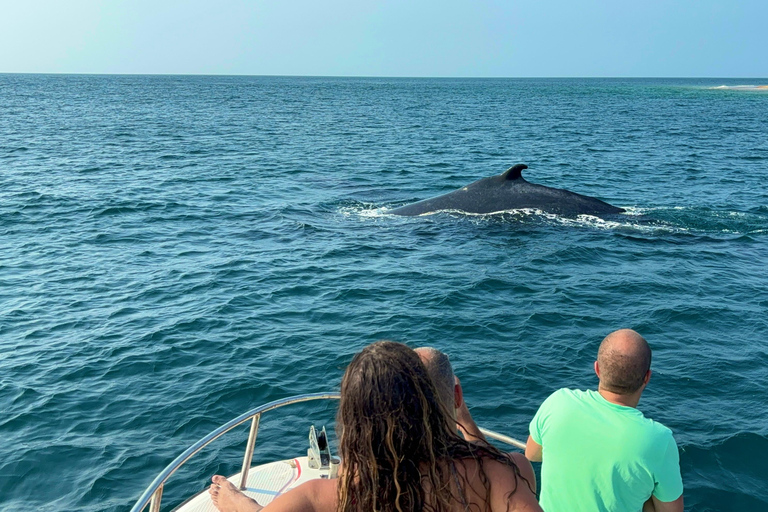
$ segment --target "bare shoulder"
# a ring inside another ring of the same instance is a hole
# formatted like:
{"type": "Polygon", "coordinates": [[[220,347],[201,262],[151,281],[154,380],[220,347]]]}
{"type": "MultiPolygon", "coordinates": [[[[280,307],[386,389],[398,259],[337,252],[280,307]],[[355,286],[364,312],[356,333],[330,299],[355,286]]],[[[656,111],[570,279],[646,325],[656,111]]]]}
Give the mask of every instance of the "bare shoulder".
{"type": "MultiPolygon", "coordinates": [[[[491,459],[484,459],[482,463],[483,471],[489,482],[491,494],[490,498],[492,511],[508,511],[537,512],[541,511],[535,496],[535,477],[529,462],[525,467],[517,455],[525,459],[521,454],[510,454],[510,457],[518,467],[522,476],[531,483],[530,487],[517,474],[514,468],[507,464],[491,459]]],[[[476,462],[469,460],[464,463],[467,478],[472,489],[478,489],[479,468],[476,462]]],[[[478,496],[472,496],[477,500],[484,501],[484,497],[478,496]]]]}
{"type": "Polygon", "coordinates": [[[314,479],[304,483],[274,499],[264,510],[271,512],[278,512],[282,511],[291,512],[332,512],[336,510],[337,496],[337,479],[314,479]]]}
{"type": "MultiPolygon", "coordinates": [[[[493,459],[486,459],[483,463],[484,470],[493,483],[493,479],[498,479],[500,483],[505,481],[509,481],[511,486],[515,487],[515,481],[519,479],[517,473],[513,467],[493,459]]],[[[524,482],[521,482],[523,486],[529,487],[534,493],[536,490],[535,474],[531,464],[522,453],[512,452],[507,455],[518,469],[521,476],[527,481],[529,485],[524,482]]]]}
{"type": "Polygon", "coordinates": [[[517,452],[512,452],[508,454],[518,468],[522,477],[527,481],[534,494],[537,489],[536,477],[531,462],[526,458],[524,454],[517,452]]]}
{"type": "Polygon", "coordinates": [[[489,461],[487,474],[491,484],[491,503],[493,511],[502,510],[525,512],[542,512],[535,495],[536,483],[532,467],[522,454],[513,453],[508,455],[518,467],[519,476],[513,467],[497,461],[489,461]],[[521,479],[521,475],[525,480],[521,479]]]}

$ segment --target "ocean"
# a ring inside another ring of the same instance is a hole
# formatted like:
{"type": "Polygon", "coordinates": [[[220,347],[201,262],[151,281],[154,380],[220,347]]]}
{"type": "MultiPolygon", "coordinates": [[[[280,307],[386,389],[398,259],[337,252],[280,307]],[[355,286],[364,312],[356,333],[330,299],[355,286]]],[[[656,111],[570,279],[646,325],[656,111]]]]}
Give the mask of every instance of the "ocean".
{"type": "MultiPolygon", "coordinates": [[[[768,83],[768,79],[442,79],[168,76],[0,75],[0,510],[127,511],[152,479],[185,448],[228,420],[267,401],[304,393],[337,389],[344,368],[356,351],[379,338],[437,347],[450,355],[478,424],[524,440],[528,423],[542,401],[558,387],[597,388],[592,366],[600,340],[615,328],[632,327],[650,340],[654,373],[638,409],[672,429],[680,449],[687,511],[768,511],[768,92],[715,87],[768,83]],[[594,196],[629,211],[618,219],[564,218],[531,210],[470,217],[453,211],[408,219],[387,214],[391,208],[447,192],[516,164],[525,162],[528,181],[594,196]]],[[[333,427],[332,405],[296,405],[285,415],[264,415],[255,460],[301,455],[310,423],[333,427]]],[[[211,474],[238,472],[248,428],[238,428],[175,474],[165,488],[164,510],[204,487],[211,474]]]]}

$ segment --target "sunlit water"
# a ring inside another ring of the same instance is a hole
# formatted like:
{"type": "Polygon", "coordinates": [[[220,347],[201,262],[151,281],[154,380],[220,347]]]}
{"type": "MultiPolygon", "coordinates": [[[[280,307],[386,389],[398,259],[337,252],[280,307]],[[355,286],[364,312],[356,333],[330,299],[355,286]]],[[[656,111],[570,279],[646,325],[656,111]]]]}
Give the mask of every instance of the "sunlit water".
{"type": "MultiPolygon", "coordinates": [[[[478,423],[525,440],[528,422],[543,399],[560,386],[595,388],[592,365],[601,337],[619,327],[634,327],[648,338],[654,350],[653,376],[639,409],[673,429],[681,451],[687,510],[763,511],[768,507],[768,186],[768,92],[712,88],[753,82],[743,80],[478,80],[0,75],[0,437],[0,510],[126,511],[160,470],[190,444],[233,417],[268,400],[337,387],[345,364],[363,345],[382,338],[438,347],[451,355],[478,423]],[[446,192],[516,164],[528,163],[527,180],[598,197],[630,211],[621,218],[562,218],[533,210],[470,217],[453,211],[415,219],[388,215],[390,208],[446,192]]],[[[256,460],[301,454],[310,422],[333,425],[331,407],[297,406],[286,419],[263,419],[256,460]]],[[[174,476],[163,501],[171,506],[204,486],[211,473],[238,471],[246,431],[241,428],[174,476]]]]}

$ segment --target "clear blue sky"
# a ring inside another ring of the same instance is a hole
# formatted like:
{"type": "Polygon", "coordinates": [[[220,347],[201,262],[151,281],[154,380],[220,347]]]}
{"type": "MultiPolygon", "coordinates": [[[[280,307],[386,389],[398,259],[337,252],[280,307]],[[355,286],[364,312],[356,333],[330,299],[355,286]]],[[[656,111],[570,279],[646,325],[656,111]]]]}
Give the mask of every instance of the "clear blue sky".
{"type": "Polygon", "coordinates": [[[388,0],[186,0],[0,0],[0,72],[298,75],[354,76],[589,77],[593,76],[708,77],[768,77],[768,0],[388,0]]]}

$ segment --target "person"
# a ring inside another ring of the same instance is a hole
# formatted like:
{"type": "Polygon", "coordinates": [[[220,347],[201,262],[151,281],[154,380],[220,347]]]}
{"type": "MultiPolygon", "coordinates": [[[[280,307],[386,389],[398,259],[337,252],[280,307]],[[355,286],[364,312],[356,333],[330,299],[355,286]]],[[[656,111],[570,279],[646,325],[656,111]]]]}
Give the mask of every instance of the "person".
{"type": "Polygon", "coordinates": [[[609,334],[601,343],[594,369],[599,381],[598,392],[560,389],[545,400],[532,420],[525,453],[530,461],[542,461],[540,503],[545,512],[613,511],[640,511],[683,512],[683,486],[680,471],[678,449],[670,429],[644,416],[636,407],[651,376],[651,351],[645,339],[632,329],[622,329],[609,334]]]}
{"type": "MultiPolygon", "coordinates": [[[[491,512],[510,511],[541,511],[535,498],[513,461],[492,447],[470,443],[460,437],[448,421],[424,366],[415,352],[403,344],[387,341],[370,344],[354,357],[342,378],[337,423],[341,464],[338,478],[311,480],[277,497],[263,509],[268,512],[290,511],[295,512],[372,512],[402,512],[428,510],[438,512],[480,510],[491,512]]],[[[215,475],[209,491],[214,504],[220,512],[251,512],[261,510],[262,506],[246,496],[222,476],[215,475]]]]}
{"type": "MultiPolygon", "coordinates": [[[[477,443],[487,443],[486,439],[475,422],[464,399],[463,389],[460,380],[454,373],[449,357],[444,353],[432,347],[419,347],[414,350],[419,356],[435,386],[438,397],[445,411],[450,411],[449,420],[456,424],[456,428],[460,431],[466,440],[477,443]]],[[[531,464],[523,454],[518,452],[510,452],[506,454],[514,461],[523,476],[530,484],[532,490],[536,492],[536,478],[531,464]]]]}

